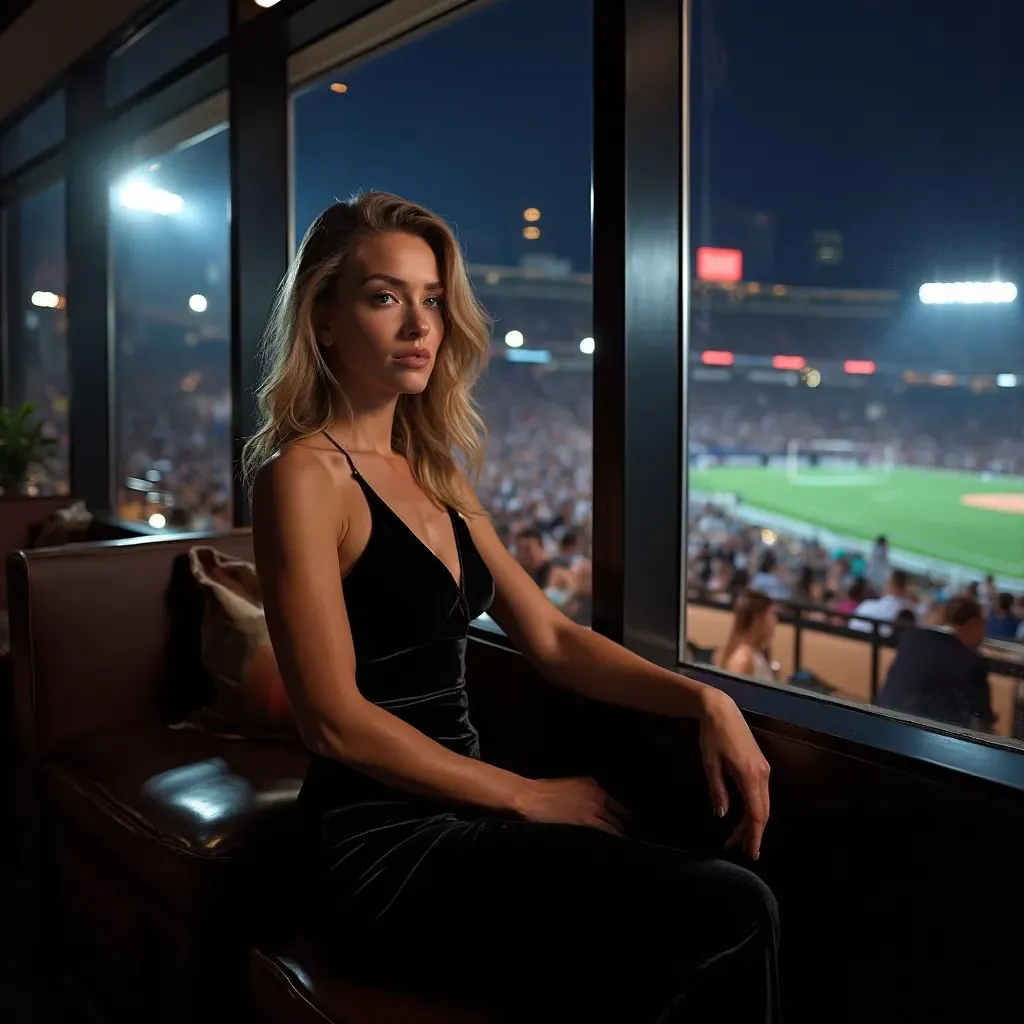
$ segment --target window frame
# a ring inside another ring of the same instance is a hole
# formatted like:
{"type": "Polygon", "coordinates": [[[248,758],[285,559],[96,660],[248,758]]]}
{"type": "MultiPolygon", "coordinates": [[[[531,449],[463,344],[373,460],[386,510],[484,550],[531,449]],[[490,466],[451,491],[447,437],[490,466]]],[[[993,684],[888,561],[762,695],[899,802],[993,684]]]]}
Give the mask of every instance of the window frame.
{"type": "MultiPolygon", "coordinates": [[[[692,54],[697,42],[693,37],[693,0],[683,0],[683,49],[684,141],[680,159],[682,170],[682,214],[685,257],[679,271],[683,282],[682,303],[680,389],[678,397],[679,434],[683,441],[679,463],[678,491],[682,500],[679,523],[680,545],[675,567],[679,614],[675,646],[677,672],[705,679],[730,694],[744,711],[813,731],[841,741],[848,741],[1024,791],[1024,743],[980,734],[887,711],[844,698],[803,692],[789,687],[772,686],[688,661],[686,647],[689,469],[688,417],[687,410],[691,324],[690,235],[690,130],[692,54]]],[[[630,492],[630,501],[651,500],[656,494],[639,488],[630,492]]],[[[666,431],[670,426],[663,407],[653,411],[666,431]]],[[[1024,701],[1024,676],[1017,683],[1017,705],[1024,701]]],[[[649,551],[648,565],[655,567],[649,551]]],[[[651,410],[638,410],[641,417],[651,410]]]]}
{"type": "MultiPolygon", "coordinates": [[[[665,666],[715,681],[752,714],[820,733],[1023,789],[1024,762],[1015,750],[839,702],[768,687],[684,664],[685,604],[683,597],[687,472],[685,420],[689,337],[689,75],[693,0],[632,0],[627,4],[593,0],[595,64],[594,205],[594,384],[596,415],[594,435],[594,628],[665,666]]],[[[216,0],[230,5],[229,36],[201,51],[115,107],[105,107],[105,66],[110,54],[168,5],[154,6],[112,35],[3,122],[14,125],[56,89],[68,91],[65,140],[0,180],[0,199],[5,205],[63,176],[67,183],[69,327],[68,336],[72,396],[72,490],[102,516],[112,495],[113,396],[111,381],[109,235],[105,209],[111,159],[228,89],[232,182],[231,325],[233,435],[241,438],[252,421],[256,347],[272,291],[291,255],[290,108],[291,90],[340,65],[350,66],[492,0],[433,0],[428,7],[405,0],[286,0],[267,10],[242,16],[240,0],[216,0]],[[241,171],[270,134],[281,154],[258,189],[249,187],[241,171]],[[257,72],[269,62],[272,73],[261,82],[257,72]]],[[[247,509],[236,492],[236,522],[245,524],[247,509]]]]}

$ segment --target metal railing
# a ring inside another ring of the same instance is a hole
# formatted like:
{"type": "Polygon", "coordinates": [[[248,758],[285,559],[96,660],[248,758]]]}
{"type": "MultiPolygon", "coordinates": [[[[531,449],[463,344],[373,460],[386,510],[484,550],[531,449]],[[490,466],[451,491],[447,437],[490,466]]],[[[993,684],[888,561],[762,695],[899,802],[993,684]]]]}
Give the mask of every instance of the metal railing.
{"type": "MultiPolygon", "coordinates": [[[[881,688],[882,680],[881,651],[886,648],[896,650],[904,631],[923,627],[913,624],[904,624],[875,619],[855,612],[843,612],[821,606],[785,599],[774,600],[780,622],[793,628],[793,672],[809,671],[803,667],[803,642],[806,631],[870,643],[870,703],[875,704],[881,688]],[[853,620],[869,625],[870,629],[851,629],[849,623],[853,620]]],[[[1024,739],[1024,644],[988,639],[983,646],[990,651],[1001,651],[1002,657],[981,651],[990,673],[1016,679],[1013,720],[1011,724],[1011,735],[1017,739],[1024,739]]],[[[696,588],[688,588],[686,598],[688,604],[729,613],[732,609],[732,600],[717,600],[696,588]]],[[[698,647],[688,642],[686,646],[701,655],[712,653],[710,649],[698,647]]]]}

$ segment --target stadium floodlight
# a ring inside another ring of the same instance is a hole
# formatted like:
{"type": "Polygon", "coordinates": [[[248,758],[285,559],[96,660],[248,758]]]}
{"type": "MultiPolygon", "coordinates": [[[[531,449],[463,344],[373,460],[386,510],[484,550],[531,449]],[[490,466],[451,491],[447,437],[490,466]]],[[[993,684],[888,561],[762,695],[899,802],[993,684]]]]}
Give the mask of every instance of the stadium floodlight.
{"type": "Polygon", "coordinates": [[[164,189],[153,186],[141,180],[136,179],[125,183],[118,191],[118,199],[122,206],[132,210],[155,213],[164,216],[173,216],[181,213],[184,208],[184,201],[181,196],[164,189]]]}
{"type": "Polygon", "coordinates": [[[517,330],[510,330],[505,335],[504,341],[507,346],[511,348],[521,348],[524,344],[525,339],[523,333],[517,330]]]}
{"type": "Polygon", "coordinates": [[[149,526],[155,529],[164,529],[167,524],[166,517],[160,513],[154,513],[149,518],[148,522],[149,526]]]}
{"type": "Polygon", "coordinates": [[[969,305],[992,304],[1007,304],[1016,301],[1018,291],[1016,285],[1009,282],[994,281],[990,282],[959,282],[941,283],[935,282],[923,284],[919,290],[919,298],[922,303],[928,305],[943,305],[960,304],[969,305]]]}
{"type": "Polygon", "coordinates": [[[254,0],[256,6],[263,8],[270,8],[276,5],[281,0],[254,0]]]}
{"type": "Polygon", "coordinates": [[[46,291],[37,291],[31,294],[31,301],[32,305],[42,308],[58,308],[60,305],[60,296],[55,293],[46,291]]]}
{"type": "Polygon", "coordinates": [[[206,297],[200,294],[194,294],[189,299],[189,308],[196,313],[202,313],[206,311],[208,307],[208,301],[206,297]]]}
{"type": "Polygon", "coordinates": [[[1006,373],[997,374],[996,381],[996,386],[1003,388],[1010,388],[1018,386],[1019,379],[1016,374],[1006,373]]]}
{"type": "Polygon", "coordinates": [[[579,348],[582,354],[591,355],[595,352],[596,346],[595,339],[591,337],[584,337],[579,344],[579,348]]]}

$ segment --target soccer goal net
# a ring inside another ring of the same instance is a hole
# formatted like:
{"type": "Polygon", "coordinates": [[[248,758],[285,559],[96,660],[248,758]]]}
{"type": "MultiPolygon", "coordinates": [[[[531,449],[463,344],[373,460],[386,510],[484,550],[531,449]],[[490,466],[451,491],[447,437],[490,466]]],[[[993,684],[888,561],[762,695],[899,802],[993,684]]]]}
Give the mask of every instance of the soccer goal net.
{"type": "Polygon", "coordinates": [[[809,441],[791,440],[787,446],[786,463],[787,476],[791,482],[842,483],[861,483],[891,473],[896,463],[893,445],[840,439],[818,440],[809,441]]]}

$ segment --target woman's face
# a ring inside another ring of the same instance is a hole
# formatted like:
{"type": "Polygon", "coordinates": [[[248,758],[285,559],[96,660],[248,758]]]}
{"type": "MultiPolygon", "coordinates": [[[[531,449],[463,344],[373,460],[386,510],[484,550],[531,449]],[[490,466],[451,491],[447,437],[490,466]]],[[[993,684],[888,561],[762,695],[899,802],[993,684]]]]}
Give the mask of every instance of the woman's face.
{"type": "Polygon", "coordinates": [[[358,391],[373,397],[421,393],[426,389],[445,330],[444,297],[440,271],[432,248],[421,238],[405,233],[393,232],[362,239],[339,275],[334,300],[324,307],[318,326],[318,339],[330,368],[350,398],[358,391]]]}

